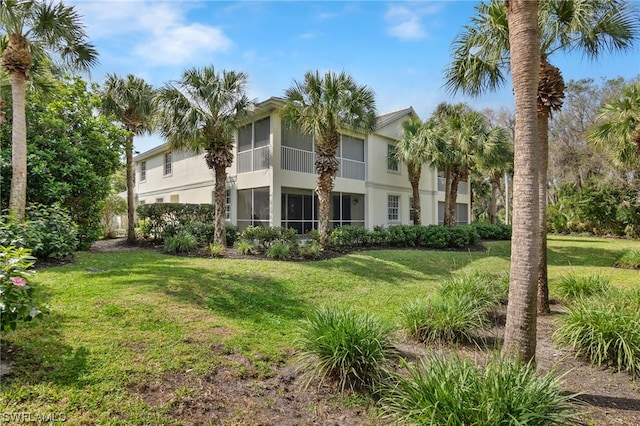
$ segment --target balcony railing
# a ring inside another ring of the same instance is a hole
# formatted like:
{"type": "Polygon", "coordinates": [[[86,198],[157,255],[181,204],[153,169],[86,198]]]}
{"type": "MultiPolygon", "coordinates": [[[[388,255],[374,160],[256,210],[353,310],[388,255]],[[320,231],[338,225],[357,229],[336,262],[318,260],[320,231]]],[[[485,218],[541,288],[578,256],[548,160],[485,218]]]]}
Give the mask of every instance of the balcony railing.
{"type": "Polygon", "coordinates": [[[270,166],[270,155],[269,146],[265,146],[238,153],[238,173],[245,173],[255,171],[268,169],[270,166]]]}
{"type": "MultiPolygon", "coordinates": [[[[282,169],[287,170],[313,174],[315,173],[315,160],[316,156],[314,152],[299,149],[290,147],[281,146],[281,165],[282,169]]],[[[365,162],[358,161],[342,158],[338,158],[339,162],[339,169],[337,173],[337,177],[360,180],[365,180],[365,162]]]]}

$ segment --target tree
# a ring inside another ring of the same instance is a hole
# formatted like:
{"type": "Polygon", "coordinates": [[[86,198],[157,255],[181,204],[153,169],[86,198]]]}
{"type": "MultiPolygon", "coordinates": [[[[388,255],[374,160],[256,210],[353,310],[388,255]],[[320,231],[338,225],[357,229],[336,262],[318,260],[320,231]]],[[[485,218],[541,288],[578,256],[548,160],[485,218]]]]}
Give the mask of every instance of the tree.
{"type": "Polygon", "coordinates": [[[428,163],[430,158],[429,148],[430,144],[434,144],[436,139],[440,137],[437,124],[434,120],[429,120],[423,123],[420,119],[415,117],[410,120],[403,122],[403,135],[396,145],[395,154],[397,159],[406,163],[408,171],[408,176],[412,189],[414,220],[414,225],[421,225],[421,214],[419,184],[423,164],[428,163]]]}
{"type": "Polygon", "coordinates": [[[344,129],[367,134],[374,130],[376,122],[376,112],[374,92],[366,86],[358,85],[352,77],[344,72],[339,73],[327,72],[323,75],[316,71],[306,73],[302,82],[294,81],[293,86],[285,90],[285,104],[281,110],[282,119],[285,125],[298,128],[304,133],[310,134],[314,136],[316,154],[315,167],[318,174],[317,189],[319,204],[318,228],[321,242],[325,244],[329,229],[330,204],[334,178],[339,166],[336,156],[340,141],[340,130],[344,129]]]}
{"type": "MultiPolygon", "coordinates": [[[[27,165],[29,169],[29,186],[26,193],[30,203],[49,205],[58,203],[67,210],[78,227],[79,244],[84,248],[103,235],[101,203],[110,193],[112,175],[120,166],[120,158],[126,139],[125,131],[108,119],[94,113],[100,106],[100,99],[95,90],[79,77],[63,79],[51,93],[39,91],[30,91],[26,108],[28,139],[27,165]]],[[[8,204],[10,182],[12,175],[9,150],[2,150],[0,158],[0,203],[4,206],[8,204]]],[[[0,127],[0,140],[8,140],[11,130],[9,126],[0,127]]]]}
{"type": "Polygon", "coordinates": [[[442,152],[433,156],[437,160],[431,164],[441,167],[445,175],[445,205],[444,224],[450,226],[456,225],[456,212],[458,188],[460,182],[467,180],[472,169],[475,165],[475,157],[483,149],[488,133],[486,118],[479,112],[471,109],[465,104],[454,104],[443,103],[437,106],[432,118],[436,121],[437,125],[441,130],[442,140],[437,140],[430,146],[442,152]]]}
{"type": "Polygon", "coordinates": [[[156,112],[155,90],[147,83],[143,79],[130,74],[125,78],[120,77],[113,74],[108,74],[102,93],[101,111],[105,114],[114,116],[124,127],[129,133],[125,149],[126,163],[127,198],[127,216],[128,220],[127,231],[127,241],[135,241],[135,214],[133,158],[134,136],[150,133],[153,129],[156,112]]]}
{"type": "MultiPolygon", "coordinates": [[[[560,70],[549,63],[548,58],[557,51],[580,50],[590,58],[595,58],[605,51],[623,51],[631,47],[639,29],[638,18],[626,1],[618,0],[550,0],[540,3],[539,21],[540,43],[540,72],[538,94],[539,136],[541,171],[539,175],[540,241],[539,256],[540,308],[541,312],[549,312],[546,267],[546,204],[548,148],[548,121],[552,112],[561,109],[565,87],[560,70]]],[[[478,13],[453,42],[453,61],[446,70],[447,80],[446,85],[453,92],[460,90],[468,94],[477,95],[487,90],[492,90],[504,83],[506,79],[506,65],[509,61],[510,49],[506,10],[503,0],[489,0],[477,6],[478,13]]]]}
{"type": "Polygon", "coordinates": [[[35,61],[48,61],[55,54],[66,65],[76,69],[86,70],[97,62],[97,51],[86,40],[86,35],[79,15],[73,6],[66,6],[61,3],[54,4],[44,1],[0,0],[0,34],[8,40],[2,52],[2,66],[9,76],[12,95],[12,173],[9,209],[19,221],[24,219],[27,194],[27,131],[25,114],[26,84],[35,61]]]}
{"type": "Polygon", "coordinates": [[[621,96],[604,104],[597,115],[597,124],[590,130],[588,135],[589,141],[597,147],[607,147],[608,151],[613,153],[613,158],[617,165],[637,168],[640,163],[640,83],[636,82],[625,87],[621,96]]]}
{"type": "Polygon", "coordinates": [[[513,357],[525,362],[535,359],[536,339],[536,299],[539,237],[539,228],[537,147],[538,142],[537,127],[537,98],[540,54],[539,31],[537,17],[538,1],[524,0],[510,0],[506,6],[511,52],[510,63],[515,99],[515,109],[516,119],[514,149],[514,199],[510,281],[503,351],[506,356],[513,357]]]}
{"type": "Polygon", "coordinates": [[[159,90],[158,98],[159,106],[159,125],[162,135],[167,138],[172,149],[184,149],[197,152],[204,150],[207,166],[215,172],[215,220],[214,243],[225,245],[225,224],[227,168],[231,166],[233,161],[233,141],[239,125],[244,120],[254,104],[246,95],[246,74],[239,72],[222,70],[219,74],[212,65],[201,68],[193,68],[183,72],[181,80],[167,84],[159,90]]]}

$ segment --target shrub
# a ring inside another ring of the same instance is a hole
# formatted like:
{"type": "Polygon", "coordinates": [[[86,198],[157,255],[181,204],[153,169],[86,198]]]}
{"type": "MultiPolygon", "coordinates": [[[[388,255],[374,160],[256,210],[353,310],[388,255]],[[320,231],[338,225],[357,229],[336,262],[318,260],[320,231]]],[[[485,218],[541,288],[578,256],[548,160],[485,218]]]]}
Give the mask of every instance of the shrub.
{"type": "Polygon", "coordinates": [[[308,242],[303,245],[300,251],[301,256],[305,259],[310,260],[319,258],[322,250],[320,244],[315,241],[311,241],[313,242],[308,242]]]}
{"type": "Polygon", "coordinates": [[[291,228],[287,229],[279,227],[267,227],[258,226],[254,227],[249,227],[245,228],[240,237],[241,240],[251,242],[257,251],[263,252],[276,242],[284,242],[288,243],[292,252],[296,252],[299,244],[299,239],[295,230],[291,228]]]}
{"type": "Polygon", "coordinates": [[[615,263],[614,266],[619,267],[627,268],[640,269],[640,250],[626,250],[615,263]]]}
{"type": "Polygon", "coordinates": [[[394,375],[393,384],[386,389],[381,400],[382,410],[402,423],[438,425],[506,425],[510,424],[545,425],[571,425],[579,423],[570,401],[572,396],[564,393],[557,379],[550,374],[537,377],[535,367],[495,357],[482,369],[472,362],[459,356],[436,357],[432,356],[415,365],[407,365],[407,374],[394,375]]]}
{"type": "Polygon", "coordinates": [[[479,236],[476,230],[473,226],[467,225],[460,225],[448,228],[449,234],[447,239],[447,243],[448,247],[456,248],[460,248],[475,244],[479,241],[479,236]]]}
{"type": "Polygon", "coordinates": [[[572,275],[564,275],[560,280],[557,286],[557,291],[562,298],[566,300],[575,300],[583,297],[587,297],[604,293],[610,289],[608,278],[593,275],[580,277],[572,275]]]}
{"type": "Polygon", "coordinates": [[[383,368],[386,362],[395,356],[396,352],[389,339],[391,328],[376,317],[347,310],[324,307],[314,312],[302,324],[296,343],[299,349],[299,356],[309,381],[319,378],[320,382],[335,381],[340,392],[347,390],[372,390],[379,382],[384,375],[383,368]]]}
{"type": "Polygon", "coordinates": [[[242,241],[242,240],[237,242],[236,247],[238,251],[244,255],[252,254],[253,253],[254,247],[252,243],[248,241],[242,241]]]}
{"type": "Polygon", "coordinates": [[[583,357],[593,364],[599,366],[611,366],[619,371],[626,370],[635,378],[640,372],[640,317],[638,316],[639,298],[634,297],[632,293],[621,295],[614,295],[608,294],[593,298],[585,298],[577,300],[569,309],[567,314],[562,317],[562,323],[554,334],[554,338],[561,344],[570,347],[578,357],[583,357]]]}
{"type": "Polygon", "coordinates": [[[198,247],[198,243],[196,239],[192,234],[185,232],[181,232],[175,236],[166,238],[164,246],[165,251],[174,253],[181,252],[189,252],[194,250],[198,247]]]}
{"type": "Polygon", "coordinates": [[[291,260],[291,248],[290,244],[286,242],[279,241],[272,244],[265,252],[266,256],[274,259],[281,260],[291,260]]]}
{"type": "Polygon", "coordinates": [[[442,248],[446,248],[448,243],[448,232],[447,227],[442,226],[438,225],[429,225],[420,233],[419,240],[419,244],[424,247],[440,249],[442,248]]]}
{"type": "Polygon", "coordinates": [[[510,240],[511,238],[512,230],[510,225],[502,224],[492,224],[485,222],[474,222],[470,225],[476,230],[480,239],[485,240],[510,240]]]}
{"type": "Polygon", "coordinates": [[[34,256],[39,258],[52,257],[61,258],[71,256],[78,247],[78,236],[77,227],[67,212],[58,205],[45,206],[40,204],[32,204],[26,208],[26,222],[17,222],[9,216],[3,216],[0,220],[0,244],[17,246],[31,249],[34,256]]]}
{"type": "Polygon", "coordinates": [[[31,250],[12,246],[0,246],[0,332],[8,328],[15,330],[19,322],[28,321],[40,316],[44,311],[33,302],[33,288],[29,285],[28,280],[32,274],[29,270],[35,262],[35,258],[31,256],[31,250]]]}
{"type": "Polygon", "coordinates": [[[233,247],[238,239],[238,227],[234,225],[230,224],[226,224],[225,227],[225,235],[226,243],[227,247],[233,247]]]}
{"type": "Polygon", "coordinates": [[[400,309],[402,328],[412,337],[422,342],[429,343],[438,341],[448,343],[464,341],[471,341],[475,332],[485,328],[488,324],[488,318],[485,305],[480,307],[472,295],[461,295],[453,294],[447,297],[437,296],[427,300],[415,300],[407,303],[400,309]]]}
{"type": "Polygon", "coordinates": [[[341,226],[332,230],[328,238],[329,244],[333,249],[339,250],[362,246],[366,243],[366,238],[368,233],[367,228],[355,226],[341,226]]]}
{"type": "Polygon", "coordinates": [[[224,246],[221,244],[209,243],[207,249],[208,253],[215,258],[221,258],[224,252],[224,246]]]}

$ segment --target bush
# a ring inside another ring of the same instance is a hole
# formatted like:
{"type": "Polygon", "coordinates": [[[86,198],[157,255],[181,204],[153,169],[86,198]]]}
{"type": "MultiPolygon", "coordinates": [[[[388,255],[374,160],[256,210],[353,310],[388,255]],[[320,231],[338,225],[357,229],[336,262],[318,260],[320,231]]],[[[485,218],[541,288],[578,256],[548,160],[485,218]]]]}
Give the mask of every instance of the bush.
{"type": "Polygon", "coordinates": [[[58,205],[46,206],[39,204],[32,204],[26,208],[26,222],[17,222],[9,216],[3,216],[0,220],[0,244],[32,249],[33,256],[40,258],[50,257],[61,258],[72,256],[78,247],[78,236],[77,227],[67,212],[58,205]]]}
{"type": "Polygon", "coordinates": [[[579,298],[602,294],[608,291],[610,288],[608,279],[603,277],[592,275],[579,277],[572,275],[566,275],[561,278],[557,286],[557,291],[562,298],[569,301],[574,301],[579,298]]]}
{"type": "Polygon", "coordinates": [[[244,255],[252,254],[254,249],[254,247],[252,243],[248,241],[238,241],[236,245],[237,250],[244,255]]]}
{"type": "Polygon", "coordinates": [[[204,223],[202,224],[214,223],[215,215],[215,206],[211,204],[191,204],[169,203],[156,203],[154,204],[146,204],[138,206],[137,213],[140,220],[149,220],[149,235],[156,239],[164,239],[169,236],[174,236],[185,226],[196,223],[204,223]]]}
{"type": "Polygon", "coordinates": [[[366,244],[366,237],[368,233],[367,229],[363,227],[351,226],[342,226],[333,229],[328,238],[329,246],[337,250],[347,249],[362,246],[366,244]]]}
{"type": "Polygon", "coordinates": [[[419,244],[424,247],[439,249],[446,248],[448,244],[448,228],[444,226],[436,225],[429,225],[420,233],[419,240],[419,244]]]}
{"type": "Polygon", "coordinates": [[[456,248],[460,248],[468,246],[478,244],[479,236],[476,230],[473,226],[467,225],[461,225],[457,226],[448,228],[449,234],[447,239],[447,243],[448,247],[456,248]]]}
{"type": "Polygon", "coordinates": [[[266,256],[278,260],[291,260],[291,247],[289,243],[280,241],[277,241],[270,246],[265,252],[266,256]]]}
{"type": "Polygon", "coordinates": [[[263,252],[276,242],[284,242],[288,243],[292,252],[296,252],[299,244],[299,239],[295,230],[291,228],[287,229],[279,227],[266,227],[259,226],[255,227],[246,227],[239,238],[243,241],[248,241],[252,243],[257,251],[263,252]]]}
{"type": "Polygon", "coordinates": [[[299,356],[309,380],[319,379],[321,383],[327,381],[335,381],[340,392],[347,390],[372,390],[384,376],[383,369],[384,364],[397,354],[388,337],[392,329],[376,317],[351,311],[325,307],[318,310],[302,323],[300,333],[296,343],[299,349],[299,356]]]}
{"type": "Polygon", "coordinates": [[[570,347],[579,357],[583,357],[596,366],[611,366],[619,371],[626,370],[635,378],[640,372],[640,318],[637,313],[640,308],[640,298],[630,292],[622,295],[609,294],[593,298],[585,298],[577,300],[569,309],[567,314],[563,316],[561,325],[554,334],[554,338],[561,344],[570,347]]]}
{"type": "Polygon", "coordinates": [[[381,405],[386,413],[395,417],[400,423],[439,425],[571,425],[579,423],[570,400],[573,396],[565,394],[557,380],[550,374],[538,377],[534,366],[513,362],[497,357],[493,359],[482,369],[472,362],[459,356],[431,357],[413,366],[407,365],[407,374],[395,375],[393,382],[385,391],[381,400],[381,405]]]}
{"type": "Polygon", "coordinates": [[[441,342],[449,343],[465,341],[471,341],[476,331],[486,328],[488,321],[486,306],[479,306],[477,302],[472,295],[462,295],[452,294],[447,297],[437,296],[427,300],[417,300],[406,303],[400,310],[402,328],[412,337],[424,343],[441,342]]]}
{"type": "Polygon", "coordinates": [[[182,252],[189,252],[194,250],[198,248],[198,243],[195,237],[191,234],[187,232],[181,232],[175,236],[166,238],[164,246],[165,251],[173,253],[182,252]]]}
{"type": "Polygon", "coordinates": [[[640,251],[636,250],[626,250],[615,263],[614,266],[619,267],[627,268],[640,269],[640,251]]]}
{"type": "Polygon", "coordinates": [[[485,240],[510,240],[511,238],[512,230],[510,225],[502,224],[492,224],[485,222],[474,222],[470,225],[474,227],[479,236],[480,239],[485,240]]]}
{"type": "Polygon", "coordinates": [[[29,270],[35,262],[35,258],[30,255],[31,251],[28,249],[11,246],[0,246],[0,332],[8,328],[15,330],[19,322],[28,321],[40,316],[43,312],[33,301],[33,288],[29,285],[28,280],[32,274],[29,270]]]}
{"type": "Polygon", "coordinates": [[[224,252],[224,246],[221,244],[209,243],[207,249],[208,253],[215,258],[221,258],[224,252]]]}
{"type": "Polygon", "coordinates": [[[225,227],[225,235],[226,243],[227,247],[233,247],[237,241],[238,239],[238,227],[234,225],[230,224],[226,224],[225,227]]]}
{"type": "Polygon", "coordinates": [[[319,258],[322,250],[320,244],[316,241],[311,241],[313,242],[308,242],[303,245],[300,251],[301,255],[304,259],[311,260],[319,258]]]}

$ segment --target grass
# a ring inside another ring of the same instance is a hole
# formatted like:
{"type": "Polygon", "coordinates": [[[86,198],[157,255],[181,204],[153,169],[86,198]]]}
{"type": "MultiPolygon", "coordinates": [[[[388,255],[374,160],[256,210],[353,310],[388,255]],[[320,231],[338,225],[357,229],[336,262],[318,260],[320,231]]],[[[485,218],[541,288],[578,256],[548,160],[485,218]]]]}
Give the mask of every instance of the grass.
{"type": "MultiPolygon", "coordinates": [[[[430,297],[445,279],[474,271],[505,273],[509,267],[509,243],[489,242],[489,252],[446,252],[415,250],[374,250],[316,262],[284,262],[177,257],[151,251],[108,253],[78,253],[75,264],[39,270],[33,280],[50,304],[52,313],[45,318],[2,335],[3,341],[12,345],[14,362],[11,378],[3,378],[0,390],[0,412],[65,412],[69,424],[173,424],[171,414],[166,406],[150,404],[130,391],[139,386],[160,381],[165,375],[177,372],[204,376],[222,368],[240,369],[212,347],[223,347],[226,353],[239,354],[262,366],[262,375],[267,376],[279,365],[289,362],[299,323],[319,305],[329,305],[375,315],[386,323],[396,324],[401,307],[410,300],[430,297]]],[[[613,287],[630,288],[637,284],[637,270],[611,268],[612,263],[627,249],[640,249],[640,242],[568,237],[551,237],[549,243],[549,273],[552,296],[557,295],[558,278],[572,273],[608,277],[613,287]]]]}
{"type": "Polygon", "coordinates": [[[562,277],[557,284],[557,292],[564,300],[570,302],[580,298],[603,294],[607,292],[610,287],[609,279],[594,275],[584,276],[568,275],[562,277]]]}
{"type": "Polygon", "coordinates": [[[626,250],[620,257],[616,262],[616,266],[621,267],[640,269],[640,250],[626,250]]]}

